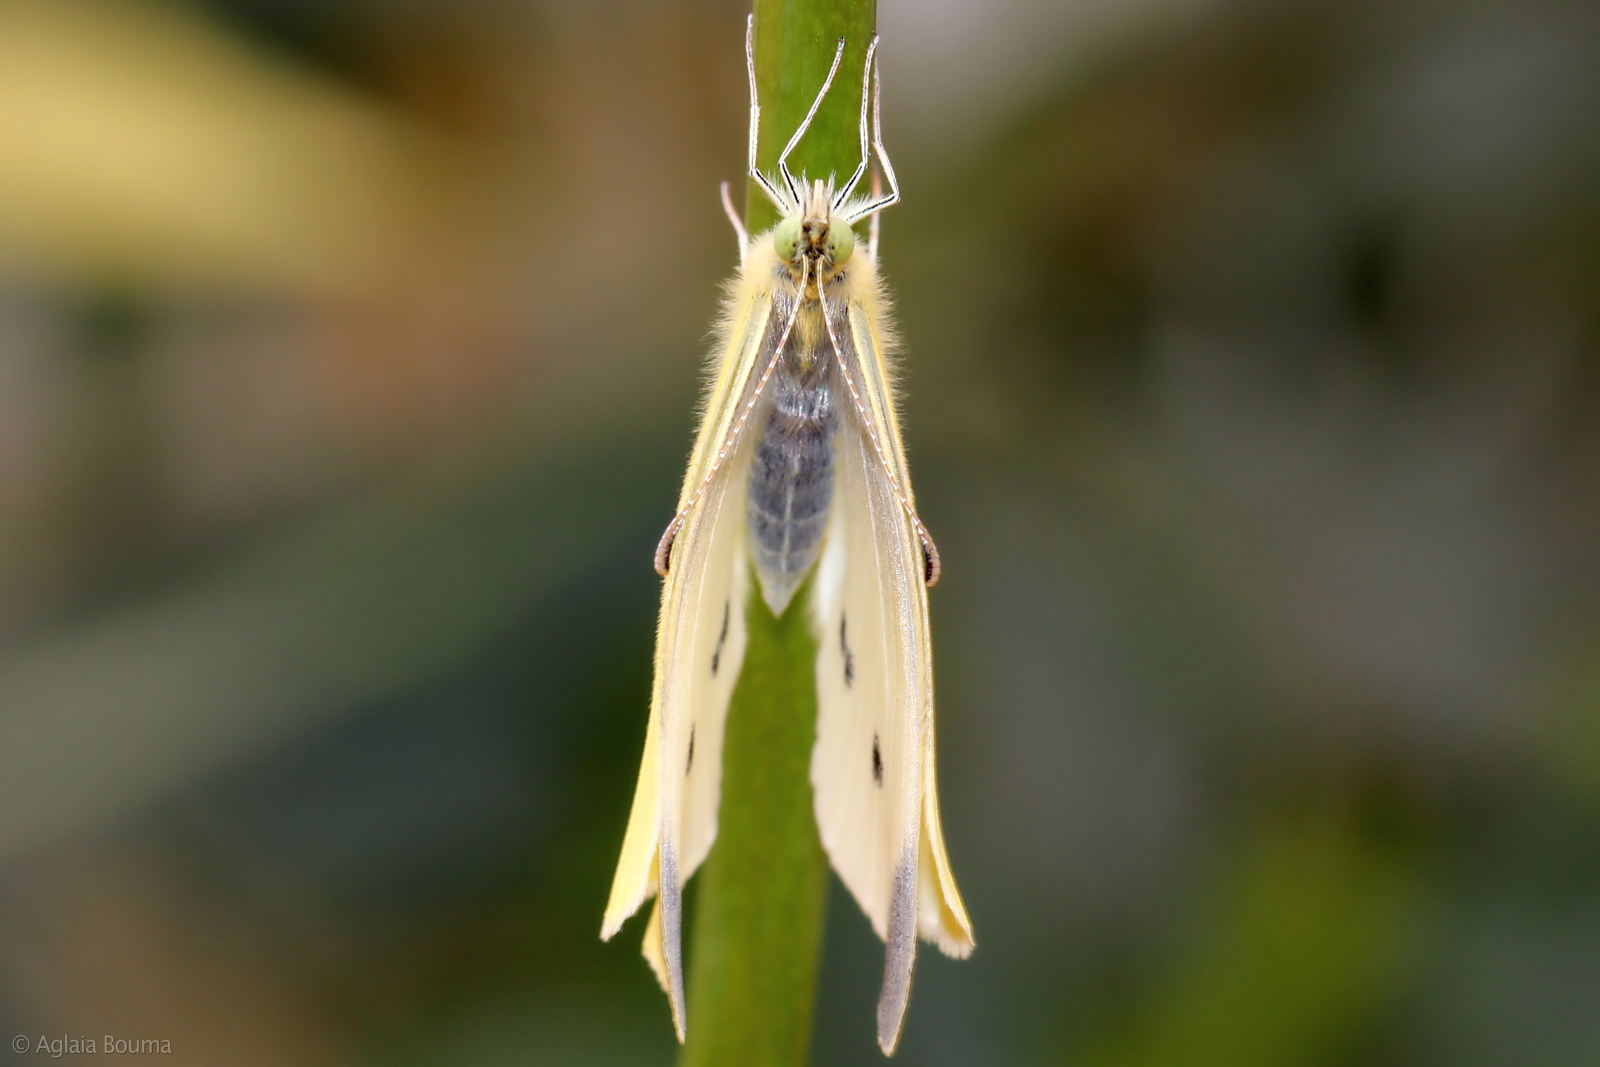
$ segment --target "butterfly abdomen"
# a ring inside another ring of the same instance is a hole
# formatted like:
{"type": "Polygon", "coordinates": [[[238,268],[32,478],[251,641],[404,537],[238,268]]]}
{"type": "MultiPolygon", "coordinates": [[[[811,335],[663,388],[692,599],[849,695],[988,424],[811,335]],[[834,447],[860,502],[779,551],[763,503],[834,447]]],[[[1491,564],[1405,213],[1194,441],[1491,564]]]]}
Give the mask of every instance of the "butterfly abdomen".
{"type": "Polygon", "coordinates": [[[791,351],[776,370],[753,458],[747,506],[753,556],[764,598],[774,614],[781,614],[818,556],[832,498],[834,478],[834,436],[837,414],[825,360],[803,370],[790,360],[791,351]]]}

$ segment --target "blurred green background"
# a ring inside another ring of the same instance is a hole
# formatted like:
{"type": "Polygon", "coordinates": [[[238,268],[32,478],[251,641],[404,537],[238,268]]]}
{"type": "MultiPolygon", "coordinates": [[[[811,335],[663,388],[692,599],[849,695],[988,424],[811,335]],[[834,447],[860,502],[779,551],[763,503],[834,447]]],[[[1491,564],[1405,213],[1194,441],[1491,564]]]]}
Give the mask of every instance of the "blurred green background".
{"type": "MultiPolygon", "coordinates": [[[[881,0],[885,125],[907,200],[883,218],[883,255],[903,326],[908,446],[947,575],[933,596],[946,835],[980,941],[965,964],[924,953],[898,1062],[915,1065],[1532,1067],[1600,1063],[1600,7],[1562,0],[881,0]]],[[[715,190],[744,160],[743,9],[728,0],[0,0],[0,1034],[170,1039],[173,1063],[205,1065],[655,1065],[676,1056],[665,1002],[637,951],[640,922],[607,946],[596,938],[644,731],[657,581],[649,558],[678,491],[708,323],[736,253],[715,190]]],[[[851,901],[834,887],[813,1062],[869,1065],[881,949],[851,901]]]]}

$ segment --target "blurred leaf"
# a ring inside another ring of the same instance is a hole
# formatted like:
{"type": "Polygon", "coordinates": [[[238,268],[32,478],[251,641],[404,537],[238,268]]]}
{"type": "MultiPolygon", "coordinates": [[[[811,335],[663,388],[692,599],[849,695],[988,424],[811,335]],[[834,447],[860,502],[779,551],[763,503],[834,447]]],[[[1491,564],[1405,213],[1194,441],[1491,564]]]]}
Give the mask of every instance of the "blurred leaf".
{"type": "Polygon", "coordinates": [[[22,1],[0,5],[0,259],[27,274],[68,281],[115,275],[162,285],[314,294],[347,292],[371,285],[385,261],[419,173],[405,131],[395,118],[349,92],[266,58],[179,7],[126,0],[22,1]]]}
{"type": "Polygon", "coordinates": [[[1283,820],[1264,827],[1241,849],[1205,922],[1197,944],[1158,991],[1132,1036],[1087,1059],[1098,1067],[1278,1067],[1319,1062],[1359,1036],[1377,1008],[1395,993],[1415,951],[1415,922],[1419,916],[1417,874],[1347,819],[1319,816],[1308,821],[1283,820]]]}

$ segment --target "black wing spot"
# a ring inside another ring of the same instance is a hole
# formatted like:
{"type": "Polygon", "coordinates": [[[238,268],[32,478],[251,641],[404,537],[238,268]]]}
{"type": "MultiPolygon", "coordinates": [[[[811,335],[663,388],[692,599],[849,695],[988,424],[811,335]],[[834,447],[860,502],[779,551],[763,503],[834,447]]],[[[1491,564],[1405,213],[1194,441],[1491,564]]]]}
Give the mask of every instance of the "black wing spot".
{"type": "Polygon", "coordinates": [[[686,776],[692,771],[695,741],[695,725],[691,723],[691,730],[687,745],[686,776]]]}
{"type": "Polygon", "coordinates": [[[873,738],[872,755],[872,770],[874,781],[880,788],[883,784],[883,777],[884,771],[880,747],[879,737],[876,733],[873,738]]]}
{"type": "Polygon", "coordinates": [[[847,643],[847,620],[842,614],[839,634],[840,644],[843,657],[843,678],[847,688],[852,685],[854,676],[854,668],[853,655],[847,643]]]}
{"type": "Polygon", "coordinates": [[[711,661],[711,673],[714,678],[719,668],[721,654],[729,631],[730,619],[730,603],[725,601],[723,619],[721,625],[721,629],[711,661]]]}

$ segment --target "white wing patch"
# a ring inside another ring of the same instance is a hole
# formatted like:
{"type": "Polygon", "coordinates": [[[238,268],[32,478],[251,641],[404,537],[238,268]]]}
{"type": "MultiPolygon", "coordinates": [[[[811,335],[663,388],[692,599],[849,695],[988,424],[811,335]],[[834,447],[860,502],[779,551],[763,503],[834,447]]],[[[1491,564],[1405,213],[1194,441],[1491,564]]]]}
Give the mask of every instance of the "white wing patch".
{"type": "Polygon", "coordinates": [[[896,501],[871,501],[870,464],[876,462],[853,419],[846,418],[838,435],[834,501],[827,541],[817,576],[813,604],[818,653],[817,668],[818,722],[811,771],[819,833],[835,870],[860,904],[880,938],[887,938],[891,884],[903,837],[905,801],[914,812],[921,786],[918,775],[904,776],[908,755],[913,773],[921,759],[905,746],[904,726],[918,718],[903,713],[915,696],[906,686],[905,665],[916,665],[915,649],[905,647],[906,629],[896,625],[899,607],[914,610],[914,605],[888,603],[897,593],[902,602],[909,591],[893,572],[898,552],[881,561],[874,521],[895,525],[896,501]]]}
{"type": "Polygon", "coordinates": [[[680,882],[686,881],[708,854],[716,833],[723,731],[731,693],[741,668],[746,638],[744,607],[747,582],[744,524],[744,501],[748,478],[748,452],[742,462],[732,462],[696,509],[697,521],[686,522],[674,549],[673,574],[680,575],[678,595],[664,605],[660,640],[662,661],[657,676],[658,701],[662,710],[663,742],[660,758],[664,797],[669,775],[681,788],[681,819],[676,827],[663,820],[664,839],[673,839],[680,882]]]}

